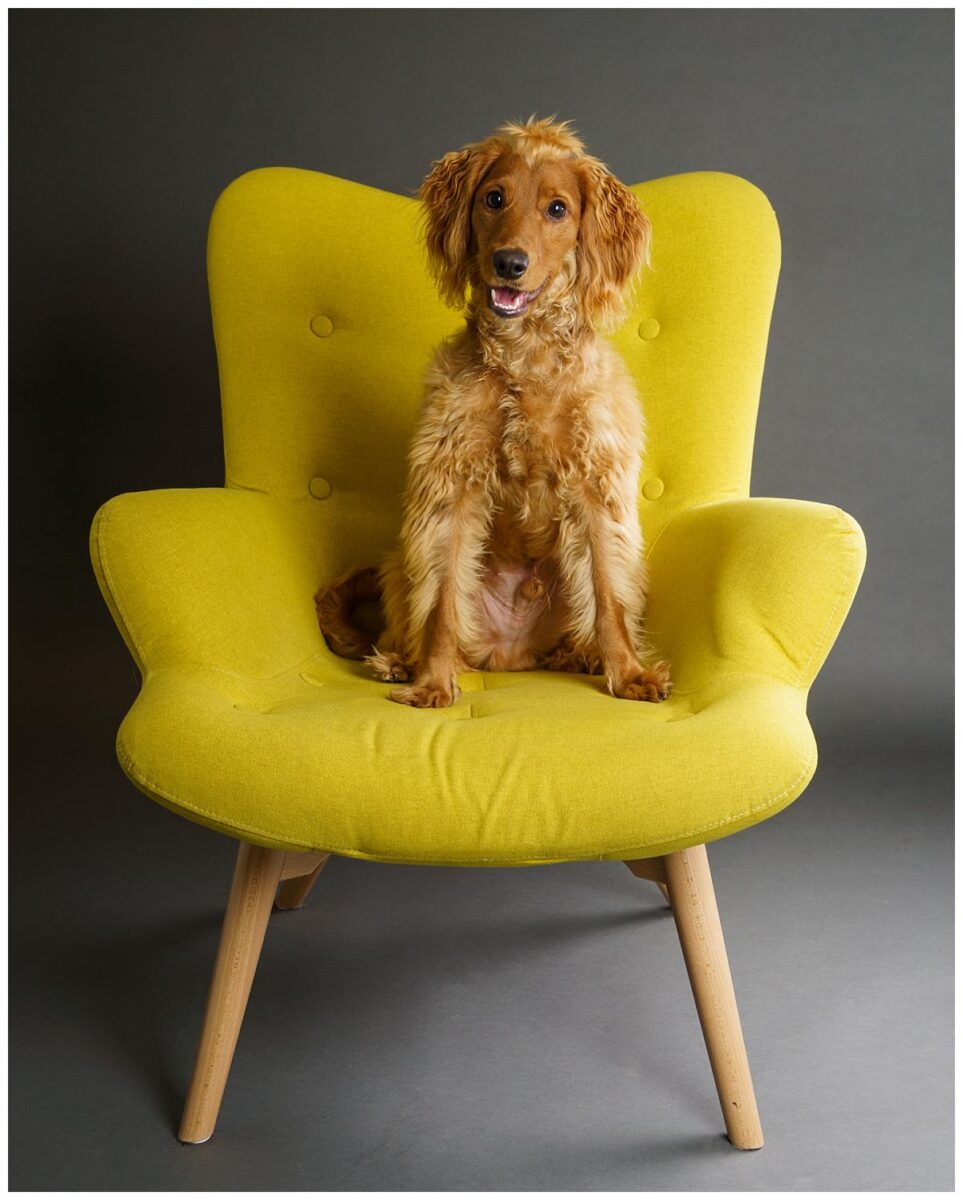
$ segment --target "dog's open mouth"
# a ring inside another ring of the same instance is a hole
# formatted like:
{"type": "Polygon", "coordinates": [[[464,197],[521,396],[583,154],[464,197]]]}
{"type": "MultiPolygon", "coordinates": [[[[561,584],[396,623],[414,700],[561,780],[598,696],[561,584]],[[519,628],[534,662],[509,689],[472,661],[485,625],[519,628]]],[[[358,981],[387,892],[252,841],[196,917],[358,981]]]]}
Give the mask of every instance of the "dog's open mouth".
{"type": "Polygon", "coordinates": [[[498,315],[504,317],[511,317],[521,315],[526,311],[531,301],[543,290],[545,282],[539,288],[528,292],[505,286],[488,288],[489,308],[498,315]]]}

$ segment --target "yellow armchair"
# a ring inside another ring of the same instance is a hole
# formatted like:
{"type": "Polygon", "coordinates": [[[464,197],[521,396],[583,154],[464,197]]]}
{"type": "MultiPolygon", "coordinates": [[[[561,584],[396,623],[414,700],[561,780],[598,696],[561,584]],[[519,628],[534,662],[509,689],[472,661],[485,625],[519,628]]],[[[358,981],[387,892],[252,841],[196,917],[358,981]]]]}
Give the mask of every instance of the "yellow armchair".
{"type": "Polygon", "coordinates": [[[730,1140],[742,1148],[763,1144],[704,846],[773,814],[799,796],[815,769],[815,745],[806,716],[806,695],[842,624],[859,581],[866,549],[857,523],[835,507],[799,501],[747,498],[752,442],[779,259],[778,230],[770,206],[758,189],[731,175],[696,172],[636,187],[654,226],[653,265],[615,342],[638,380],[649,429],[641,501],[651,584],[648,627],[658,652],[671,660],[677,689],[663,705],[620,704],[589,677],[538,672],[465,674],[454,708],[421,712],[393,704],[363,666],[332,656],[317,629],[313,593],[349,565],[376,562],[397,535],[407,447],[429,352],[460,320],[435,295],[418,245],[415,202],[312,172],[278,168],[250,172],[223,192],[211,220],[208,263],[224,422],[226,487],[125,494],[104,504],[93,521],[90,556],[106,602],[142,675],[142,690],[117,733],[118,759],[135,786],[166,807],[241,842],[180,1139],[200,1143],[212,1134],[272,903],[299,908],[330,854],[391,862],[511,867],[581,859],[624,860],[637,876],[659,883],[673,908],[730,1140]]]}

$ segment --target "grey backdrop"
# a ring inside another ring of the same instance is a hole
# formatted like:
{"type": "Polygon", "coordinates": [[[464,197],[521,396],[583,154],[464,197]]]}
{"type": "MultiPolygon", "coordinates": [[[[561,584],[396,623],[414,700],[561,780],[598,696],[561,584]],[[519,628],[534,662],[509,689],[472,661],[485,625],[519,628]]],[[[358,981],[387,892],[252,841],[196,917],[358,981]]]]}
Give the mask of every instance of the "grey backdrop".
{"type": "MultiPolygon", "coordinates": [[[[931,837],[913,861],[926,882],[904,880],[910,943],[928,895],[939,935],[920,963],[902,963],[946,999],[948,952],[948,872],[952,670],[952,14],[948,11],[14,11],[10,14],[12,571],[14,920],[16,1051],[22,1049],[15,1158],[18,1186],[246,1186],[179,1174],[187,1160],[170,1154],[169,1121],[178,1106],[209,963],[203,953],[169,1020],[186,1031],[175,1060],[167,1020],[126,1042],[135,1071],[104,1090],[108,1126],[146,1102],[141,1142],[164,1148],[152,1167],[96,1155],[97,1135],[77,1133],[77,1098],[91,1085],[76,1052],[91,1037],[89,989],[106,962],[116,964],[115,991],[132,991],[130,965],[108,948],[138,934],[140,918],[108,935],[117,908],[94,900],[94,878],[168,914],[188,861],[207,880],[205,950],[211,952],[230,865],[230,844],[152,807],[129,787],[112,758],[112,734],[136,691],[136,675],[96,589],[86,552],[87,527],[98,504],[122,490],[220,484],[223,464],[204,263],[207,218],[218,191],[244,170],[269,164],[313,168],[403,193],[416,188],[430,161],[511,117],[553,113],[574,119],[590,148],[628,182],[704,168],[738,173],[768,193],[782,225],[783,258],[756,442],[752,492],[836,502],[859,519],[868,537],[869,565],[849,621],[812,695],[811,714],[824,757],[817,781],[774,833],[750,832],[743,844],[788,856],[771,878],[777,891],[821,811],[827,823],[808,867],[848,828],[853,856],[905,868],[913,838],[931,837]],[[64,986],[64,953],[77,968],[52,1021],[64,1037],[62,1107],[40,1087],[37,1056],[51,1040],[37,996],[64,986]],[[159,1120],[143,1093],[170,1053],[172,1083],[159,1120]],[[44,901],[36,899],[36,856],[52,863],[44,901]],[[77,937],[51,943],[51,919],[64,937],[72,913],[77,937]],[[82,947],[93,928],[101,939],[99,958],[82,947]]],[[[936,1071],[918,1111],[930,1138],[897,1156],[883,1129],[864,1129],[852,1162],[823,1177],[793,1158],[728,1184],[710,1173],[702,1186],[947,1186],[950,1143],[931,1141],[948,1117],[944,1042],[904,1047],[917,1072],[936,1071]]],[[[646,1172],[617,1154],[623,1176],[600,1164],[595,1174],[475,1173],[475,1186],[700,1186],[699,1167],[682,1146],[655,1154],[646,1172]]],[[[343,1162],[328,1185],[272,1175],[274,1186],[439,1186],[448,1177],[415,1157],[403,1167],[386,1150],[363,1177],[343,1162]]],[[[716,855],[718,880],[734,860],[728,842],[716,855]]],[[[860,1087],[884,1087],[865,1062],[860,1087]]],[[[581,886],[577,867],[554,886],[581,886]]],[[[538,1109],[522,1090],[518,1113],[538,1109]]]]}

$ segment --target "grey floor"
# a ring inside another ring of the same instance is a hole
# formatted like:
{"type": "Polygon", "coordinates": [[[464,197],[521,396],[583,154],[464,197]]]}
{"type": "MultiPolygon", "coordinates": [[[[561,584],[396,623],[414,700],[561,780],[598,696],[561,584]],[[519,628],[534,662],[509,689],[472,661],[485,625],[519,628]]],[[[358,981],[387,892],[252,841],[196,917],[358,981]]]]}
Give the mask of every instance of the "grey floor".
{"type": "Polygon", "coordinates": [[[834,736],[834,722],[817,723],[823,763],[807,794],[780,816],[711,848],[710,854],[767,1142],[760,1153],[738,1153],[726,1141],[673,924],[655,886],[635,879],[619,864],[580,864],[512,871],[401,868],[333,859],[303,912],[273,916],[216,1135],[205,1147],[181,1147],[175,1137],[233,861],[232,843],[155,807],[127,784],[112,758],[113,716],[94,707],[74,720],[75,735],[51,755],[48,743],[21,738],[13,777],[11,981],[11,1188],[19,1190],[412,1190],[948,1190],[952,1188],[952,781],[949,741],[906,741],[873,725],[834,736]]]}

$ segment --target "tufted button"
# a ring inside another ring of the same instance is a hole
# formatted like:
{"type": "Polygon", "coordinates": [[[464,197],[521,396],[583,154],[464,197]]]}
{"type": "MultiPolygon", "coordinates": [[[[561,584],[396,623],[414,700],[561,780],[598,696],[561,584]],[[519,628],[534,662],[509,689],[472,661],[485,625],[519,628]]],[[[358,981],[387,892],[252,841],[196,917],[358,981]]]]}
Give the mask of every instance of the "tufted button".
{"type": "Polygon", "coordinates": [[[315,498],[321,500],[326,499],[331,493],[332,489],[330,483],[324,478],[319,476],[311,479],[309,483],[309,492],[315,498]]]}
{"type": "Polygon", "coordinates": [[[657,337],[660,331],[660,324],[658,320],[654,318],[647,318],[640,323],[638,330],[639,337],[645,340],[652,340],[657,337]]]}
{"type": "Polygon", "coordinates": [[[334,329],[334,324],[330,318],[323,314],[314,316],[310,323],[311,331],[317,336],[323,338],[330,336],[334,329]]]}
{"type": "Polygon", "coordinates": [[[660,498],[664,491],[664,482],[656,476],[645,481],[642,488],[642,492],[644,497],[649,500],[656,500],[660,498]]]}

